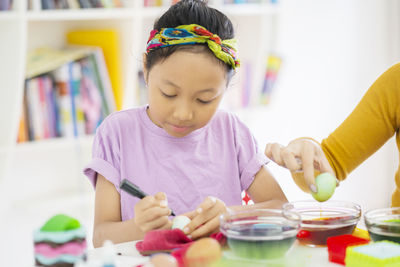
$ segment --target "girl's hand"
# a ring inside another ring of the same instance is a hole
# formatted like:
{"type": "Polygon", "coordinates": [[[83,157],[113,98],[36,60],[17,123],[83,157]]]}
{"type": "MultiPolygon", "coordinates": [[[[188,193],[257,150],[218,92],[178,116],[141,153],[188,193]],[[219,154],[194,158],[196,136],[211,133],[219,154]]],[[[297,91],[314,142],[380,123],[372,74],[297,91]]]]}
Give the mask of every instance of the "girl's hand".
{"type": "Polygon", "coordinates": [[[134,220],[135,223],[143,233],[145,233],[151,230],[160,229],[171,229],[172,224],[168,217],[171,213],[171,211],[168,207],[167,199],[165,193],[160,192],[153,196],[147,196],[141,200],[135,205],[134,210],[135,215],[134,220]]]}
{"type": "Polygon", "coordinates": [[[220,215],[227,211],[227,208],[224,202],[217,198],[209,196],[205,199],[198,207],[195,211],[190,212],[184,215],[188,216],[191,220],[191,221],[184,229],[185,234],[187,234],[189,238],[194,239],[199,239],[197,238],[208,236],[213,233],[219,231],[219,227],[220,223],[219,218],[220,215]]]}
{"type": "Polygon", "coordinates": [[[276,143],[270,143],[266,145],[265,155],[279,165],[289,169],[292,173],[293,178],[297,185],[304,191],[308,193],[311,191],[316,192],[317,190],[315,183],[315,171],[320,172],[327,172],[335,174],[328,161],[321,147],[314,141],[307,139],[296,139],[288,144],[286,147],[276,143]]]}

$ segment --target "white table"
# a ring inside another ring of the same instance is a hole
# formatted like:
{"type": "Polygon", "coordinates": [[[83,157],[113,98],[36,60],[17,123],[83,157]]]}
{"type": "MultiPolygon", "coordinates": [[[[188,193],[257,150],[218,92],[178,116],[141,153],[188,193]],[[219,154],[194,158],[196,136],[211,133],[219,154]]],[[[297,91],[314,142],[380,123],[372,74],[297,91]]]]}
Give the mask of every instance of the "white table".
{"type": "MultiPolygon", "coordinates": [[[[271,262],[266,264],[266,262],[244,262],[244,266],[269,266],[302,267],[338,267],[344,265],[335,264],[328,261],[328,252],[326,247],[316,247],[314,248],[301,245],[296,241],[296,242],[286,256],[286,264],[271,262]]],[[[136,249],[135,245],[136,241],[123,243],[116,244],[116,249],[119,254],[116,259],[117,267],[129,266],[130,267],[148,262],[150,257],[141,256],[136,249]]],[[[100,259],[103,252],[103,248],[88,250],[88,259],[100,259]]],[[[234,254],[228,251],[223,253],[226,257],[230,257],[234,254]]]]}

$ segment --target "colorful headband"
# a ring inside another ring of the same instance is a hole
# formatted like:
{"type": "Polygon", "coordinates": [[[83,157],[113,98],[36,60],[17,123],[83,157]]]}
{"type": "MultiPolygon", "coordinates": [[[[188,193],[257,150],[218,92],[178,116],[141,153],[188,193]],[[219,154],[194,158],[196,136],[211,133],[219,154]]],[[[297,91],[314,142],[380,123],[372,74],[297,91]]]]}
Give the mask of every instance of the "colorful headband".
{"type": "Polygon", "coordinates": [[[147,43],[147,53],[156,49],[176,45],[186,45],[202,43],[206,43],[215,56],[229,65],[234,69],[240,66],[240,60],[237,58],[236,39],[221,40],[219,36],[210,32],[202,26],[195,24],[191,24],[189,25],[182,25],[175,28],[163,28],[159,31],[155,30],[151,31],[149,39],[147,43]]]}

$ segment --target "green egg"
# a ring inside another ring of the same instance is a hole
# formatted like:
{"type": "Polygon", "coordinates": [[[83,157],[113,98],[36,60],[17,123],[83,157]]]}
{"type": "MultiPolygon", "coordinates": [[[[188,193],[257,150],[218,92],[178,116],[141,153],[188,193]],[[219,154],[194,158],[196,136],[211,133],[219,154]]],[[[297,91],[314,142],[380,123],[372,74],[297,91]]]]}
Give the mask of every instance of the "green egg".
{"type": "Polygon", "coordinates": [[[313,193],[311,193],[314,199],[320,202],[323,202],[328,200],[333,194],[335,190],[336,186],[336,179],[332,174],[328,173],[323,173],[319,175],[318,175],[315,180],[317,189],[317,193],[311,192],[313,193]]]}

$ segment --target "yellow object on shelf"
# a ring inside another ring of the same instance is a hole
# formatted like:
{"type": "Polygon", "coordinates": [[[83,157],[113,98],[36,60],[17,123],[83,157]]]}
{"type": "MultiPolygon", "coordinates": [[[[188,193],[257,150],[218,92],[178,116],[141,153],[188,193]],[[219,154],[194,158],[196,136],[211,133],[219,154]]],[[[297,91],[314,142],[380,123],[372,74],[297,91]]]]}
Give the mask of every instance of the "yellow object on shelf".
{"type": "Polygon", "coordinates": [[[96,46],[102,48],[106,64],[109,74],[112,88],[116,104],[117,110],[121,110],[122,106],[123,92],[121,70],[120,41],[116,30],[77,30],[67,33],[67,42],[70,44],[81,45],[96,46]]]}
{"type": "Polygon", "coordinates": [[[358,228],[355,228],[352,234],[354,236],[365,239],[370,240],[370,237],[368,231],[357,227],[358,228]]]}

